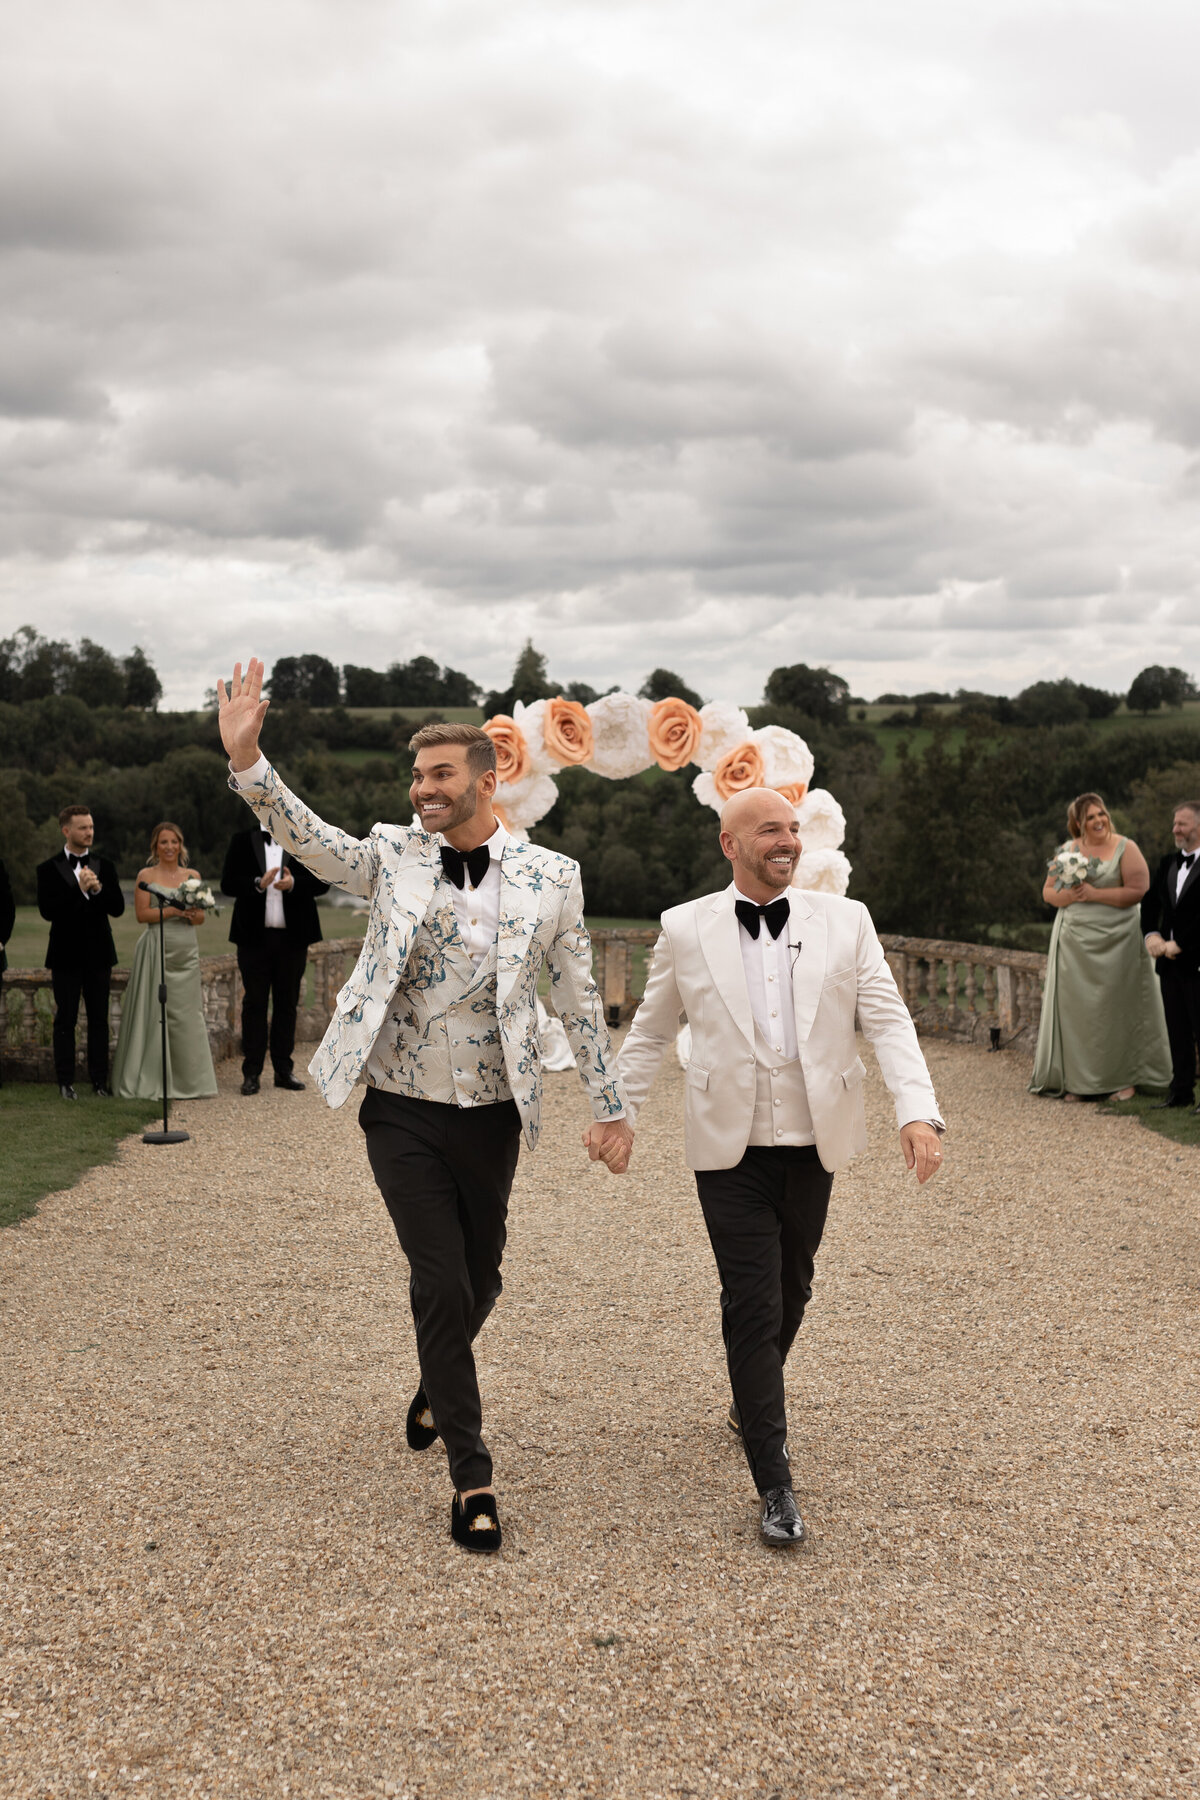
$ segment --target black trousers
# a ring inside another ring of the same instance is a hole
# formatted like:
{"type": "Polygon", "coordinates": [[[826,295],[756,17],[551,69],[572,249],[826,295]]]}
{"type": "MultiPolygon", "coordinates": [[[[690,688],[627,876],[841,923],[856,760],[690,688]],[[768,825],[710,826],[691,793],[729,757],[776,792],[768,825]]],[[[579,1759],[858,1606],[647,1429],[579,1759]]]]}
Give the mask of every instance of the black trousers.
{"type": "Polygon", "coordinates": [[[291,1074],[298,1004],[307,960],[307,948],[281,929],[267,929],[263,943],[238,945],[238,964],[244,988],[242,1018],[243,1076],[260,1076],[268,1049],[268,1003],[271,1008],[269,1051],[275,1075],[291,1074]]]}
{"type": "Polygon", "coordinates": [[[518,1160],[521,1128],[518,1107],[511,1101],[471,1108],[430,1102],[368,1087],[359,1112],[370,1164],[410,1268],[410,1296],[422,1384],[447,1451],[451,1478],[458,1491],[489,1486],[493,1462],[481,1434],[481,1405],[472,1343],[502,1292],[500,1265],[505,1244],[508,1200],[518,1160]]]}
{"type": "Polygon", "coordinates": [[[1160,979],[1172,1065],[1170,1099],[1190,1103],[1194,1096],[1198,1046],[1200,1042],[1200,975],[1179,975],[1172,972],[1168,964],[1162,971],[1160,979]]]}
{"type": "Polygon", "coordinates": [[[80,1000],[84,1003],[87,1025],[87,1065],[89,1078],[94,1085],[107,1085],[109,1066],[109,1005],[111,969],[106,966],[55,968],[52,972],[52,989],[55,1005],[52,1040],[56,1079],[60,1086],[74,1084],[76,1064],[76,1033],[80,1000]]]}
{"type": "Polygon", "coordinates": [[[699,1198],[720,1275],[722,1329],[733,1396],[740,1418],[743,1445],[758,1493],[791,1484],[788,1459],[783,1367],[811,1297],[814,1261],[824,1229],[833,1178],[821,1165],[815,1147],[751,1147],[732,1170],[695,1171],[699,1198]]]}

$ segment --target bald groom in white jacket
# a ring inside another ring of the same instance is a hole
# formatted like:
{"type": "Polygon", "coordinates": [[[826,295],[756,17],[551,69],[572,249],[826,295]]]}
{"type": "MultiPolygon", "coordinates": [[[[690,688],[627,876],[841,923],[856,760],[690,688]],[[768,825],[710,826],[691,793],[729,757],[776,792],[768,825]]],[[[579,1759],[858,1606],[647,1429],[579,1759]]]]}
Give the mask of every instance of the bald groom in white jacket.
{"type": "Polygon", "coordinates": [[[917,1036],[865,907],[849,899],[800,891],[790,885],[801,848],[794,807],[772,789],[750,789],[733,797],[722,812],[720,842],[734,874],[729,889],[665,911],[646,989],[618,1061],[632,1123],[685,1015],[692,1035],[685,1079],[685,1145],[721,1278],[722,1325],[733,1397],[728,1421],[740,1434],[763,1508],[760,1528],[766,1543],[787,1546],[804,1537],[787,1457],[783,1365],[803,1317],[835,1172],[867,1145],[862,1087],[865,1070],[856,1047],[856,1019],[870,1042],[893,1098],[905,1161],[922,1183],[939,1169],[944,1127],[917,1036]]]}

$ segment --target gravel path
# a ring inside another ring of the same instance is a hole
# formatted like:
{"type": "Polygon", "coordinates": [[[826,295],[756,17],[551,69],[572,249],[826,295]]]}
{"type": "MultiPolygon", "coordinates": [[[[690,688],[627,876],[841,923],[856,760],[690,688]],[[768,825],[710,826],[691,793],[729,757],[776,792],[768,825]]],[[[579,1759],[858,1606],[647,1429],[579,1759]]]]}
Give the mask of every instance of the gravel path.
{"type": "Polygon", "coordinates": [[[120,1158],[0,1237],[4,1367],[0,1794],[22,1800],[105,1795],[492,1796],[1047,1796],[1191,1796],[1197,1791],[1197,1156],[1120,1119],[1027,1096],[1025,1063],[934,1043],[928,1055],[951,1130],[946,1171],[921,1197],[901,1175],[886,1099],[868,1055],[874,1151],[838,1181],[812,1309],[790,1364],[791,1451],[810,1540],[794,1554],[763,1549],[742,1457],[726,1427],[714,1272],[691,1185],[680,1163],[681,1079],[665,1069],[643,1117],[634,1175],[617,1183],[577,1151],[583,1099],[573,1077],[550,1078],[544,1149],[520,1164],[503,1297],[480,1343],[480,1365],[507,1535],[501,1559],[470,1559],[450,1544],[445,1461],[406,1451],[402,1424],[415,1373],[401,1258],[369,1179],[352,1104],[331,1115],[310,1091],[240,1100],[227,1064],[219,1099],[180,1108],[194,1139],[175,1152],[127,1143],[120,1158]]]}

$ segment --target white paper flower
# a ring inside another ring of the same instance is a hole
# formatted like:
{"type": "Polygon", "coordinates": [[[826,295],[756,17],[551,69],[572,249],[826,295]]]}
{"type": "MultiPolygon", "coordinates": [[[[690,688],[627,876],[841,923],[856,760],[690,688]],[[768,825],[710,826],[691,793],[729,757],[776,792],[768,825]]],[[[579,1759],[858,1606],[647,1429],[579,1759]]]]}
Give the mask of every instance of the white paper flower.
{"type": "Polygon", "coordinates": [[[548,775],[533,773],[517,783],[497,785],[495,803],[502,813],[508,829],[515,835],[522,831],[527,831],[551,810],[557,800],[557,786],[548,775]]]}
{"type": "Polygon", "coordinates": [[[540,700],[527,707],[519,701],[514,704],[512,715],[514,722],[524,735],[532,761],[532,772],[536,775],[552,775],[557,772],[560,766],[547,752],[545,744],[545,717],[546,701],[540,700]]]}
{"type": "Polygon", "coordinates": [[[712,773],[702,771],[692,782],[693,791],[700,803],[712,807],[719,815],[723,804],[717,794],[712,773]]]}
{"type": "Polygon", "coordinates": [[[600,698],[586,708],[593,727],[594,751],[586,766],[607,779],[620,779],[637,774],[650,767],[654,760],[650,750],[648,727],[651,703],[633,694],[618,692],[600,698]]]}
{"type": "Polygon", "coordinates": [[[851,871],[851,865],[845,855],[838,849],[817,849],[803,853],[792,878],[792,885],[805,890],[844,896],[847,892],[851,871]]]}
{"type": "Polygon", "coordinates": [[[838,850],[844,842],[846,827],[845,815],[839,803],[827,790],[816,788],[811,790],[795,810],[799,825],[801,841],[805,851],[838,850]]]}
{"type": "Polygon", "coordinates": [[[766,785],[773,788],[782,788],[809,783],[814,770],[814,759],[806,742],[795,733],[776,725],[768,725],[750,733],[750,741],[757,744],[763,757],[766,785]]]}
{"type": "Polygon", "coordinates": [[[703,771],[711,771],[723,756],[751,737],[747,714],[741,709],[728,702],[712,701],[702,707],[699,714],[703,728],[696,759],[703,771]]]}

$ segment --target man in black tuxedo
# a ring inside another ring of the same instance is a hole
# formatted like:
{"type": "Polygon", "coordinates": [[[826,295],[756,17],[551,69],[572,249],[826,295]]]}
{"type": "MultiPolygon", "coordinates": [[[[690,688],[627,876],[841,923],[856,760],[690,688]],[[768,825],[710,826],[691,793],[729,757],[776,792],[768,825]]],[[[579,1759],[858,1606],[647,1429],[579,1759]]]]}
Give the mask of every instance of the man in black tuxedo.
{"type": "Polygon", "coordinates": [[[1177,849],[1162,859],[1141,905],[1142,928],[1149,953],[1154,957],[1159,975],[1172,1061],[1172,1081],[1165,1107],[1192,1108],[1200,1032],[1200,800],[1181,803],[1175,810],[1172,830],[1177,849]]]}
{"type": "MultiPolygon", "coordinates": [[[[4,863],[0,861],[0,976],[7,967],[6,945],[11,936],[15,923],[15,903],[10,883],[4,863]]],[[[0,1066],[0,1081],[2,1081],[2,1066],[0,1066]]]]}
{"type": "Polygon", "coordinates": [[[108,1014],[111,971],[117,960],[110,920],[123,914],[125,902],[113,863],[93,855],[94,824],[90,810],[81,804],[65,807],[58,817],[65,841],[64,851],[37,866],[37,898],[40,915],[51,924],[45,965],[51,970],[55,1009],[53,1047],[56,1076],[63,1099],[75,1100],[76,1027],[81,996],[87,1013],[87,1070],[97,1096],[108,1096],[109,1025],[108,1014]]]}
{"type": "Polygon", "coordinates": [[[222,890],[236,901],[229,936],[236,947],[244,989],[242,1016],[243,1064],[242,1095],[257,1094],[268,1045],[268,1002],[271,1007],[269,1050],[277,1089],[301,1090],[305,1085],[292,1074],[297,1009],[309,946],[323,937],[315,901],[330,885],[317,879],[258,826],[236,834],[229,845],[221,881],[222,890]]]}

